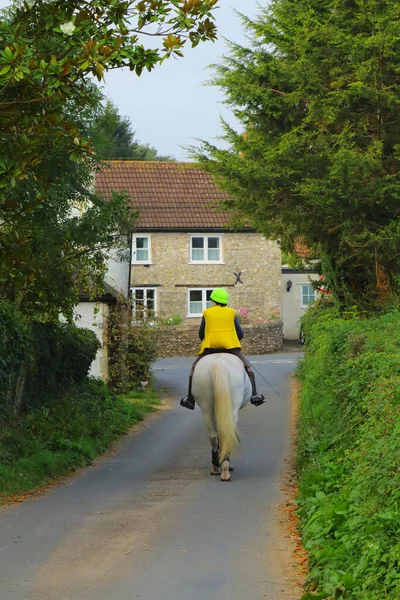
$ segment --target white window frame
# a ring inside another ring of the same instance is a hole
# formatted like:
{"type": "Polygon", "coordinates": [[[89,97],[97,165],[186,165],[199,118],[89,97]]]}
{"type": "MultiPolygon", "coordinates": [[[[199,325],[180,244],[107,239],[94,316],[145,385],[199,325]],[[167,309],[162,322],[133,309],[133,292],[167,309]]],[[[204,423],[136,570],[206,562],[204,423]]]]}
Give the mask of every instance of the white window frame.
{"type": "Polygon", "coordinates": [[[132,234],[132,257],[131,264],[152,264],[151,251],[151,234],[138,234],[132,234]],[[143,238],[148,240],[148,260],[137,260],[136,256],[137,246],[137,242],[136,242],[138,238],[143,238]]]}
{"type": "Polygon", "coordinates": [[[196,318],[201,317],[203,312],[207,307],[207,303],[206,296],[207,292],[211,292],[215,288],[209,287],[211,288],[189,288],[187,292],[187,318],[196,318]],[[202,309],[200,313],[190,313],[190,293],[194,291],[201,291],[202,293],[202,309]]]}
{"type": "Polygon", "coordinates": [[[222,245],[223,235],[210,233],[211,234],[195,233],[189,235],[189,264],[224,264],[223,260],[222,245]],[[201,260],[193,260],[192,255],[192,242],[193,238],[204,238],[204,251],[207,252],[208,250],[208,238],[219,238],[219,260],[208,260],[208,258],[201,260]]]}
{"type": "MultiPolygon", "coordinates": [[[[307,309],[310,305],[311,307],[312,302],[308,304],[304,304],[303,301],[304,293],[303,295],[303,290],[306,286],[307,287],[313,288],[314,292],[314,298],[313,303],[316,299],[316,291],[311,284],[307,283],[308,284],[300,284],[300,290],[301,298],[300,303],[301,301],[301,308],[307,309]]],[[[309,294],[306,295],[309,296],[309,294]]]]}
{"type": "Polygon", "coordinates": [[[157,288],[153,287],[143,287],[137,286],[139,287],[132,287],[130,290],[132,302],[132,313],[134,322],[140,322],[148,318],[147,311],[147,291],[154,291],[154,312],[152,316],[155,317],[157,316],[157,288]],[[135,291],[144,291],[144,300],[145,310],[144,308],[145,319],[136,319],[135,296],[135,291]]]}

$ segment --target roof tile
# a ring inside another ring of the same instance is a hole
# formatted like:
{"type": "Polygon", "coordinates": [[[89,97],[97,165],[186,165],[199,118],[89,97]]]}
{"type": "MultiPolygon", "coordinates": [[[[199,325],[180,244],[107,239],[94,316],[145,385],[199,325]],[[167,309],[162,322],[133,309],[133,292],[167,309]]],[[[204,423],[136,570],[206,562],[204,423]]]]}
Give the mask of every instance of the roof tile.
{"type": "Polygon", "coordinates": [[[96,175],[96,191],[106,198],[110,197],[113,192],[125,191],[129,194],[131,208],[139,210],[137,229],[221,229],[227,225],[230,215],[217,210],[218,203],[228,197],[227,193],[220,189],[213,180],[211,174],[201,169],[194,163],[170,162],[131,161],[113,160],[106,163],[96,175]]]}

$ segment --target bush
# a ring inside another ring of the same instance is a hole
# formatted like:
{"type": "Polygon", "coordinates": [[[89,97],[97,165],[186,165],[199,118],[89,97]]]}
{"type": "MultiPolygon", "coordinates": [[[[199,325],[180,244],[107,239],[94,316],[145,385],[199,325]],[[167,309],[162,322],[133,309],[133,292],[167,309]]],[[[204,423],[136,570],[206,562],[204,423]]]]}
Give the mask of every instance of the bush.
{"type": "Polygon", "coordinates": [[[65,392],[74,384],[82,382],[86,379],[91,363],[94,359],[100,344],[93,332],[65,323],[53,323],[29,322],[16,308],[12,303],[0,301],[0,409],[5,412],[10,411],[27,410],[31,407],[57,402],[60,392],[65,392]]]}
{"type": "Polygon", "coordinates": [[[128,340],[127,368],[129,378],[132,383],[137,383],[150,377],[151,367],[157,356],[157,333],[153,326],[146,323],[132,326],[129,331],[128,340]]]}
{"type": "Polygon", "coordinates": [[[110,389],[119,393],[127,392],[144,380],[150,378],[151,366],[157,356],[157,328],[145,321],[138,323],[132,323],[132,314],[130,306],[123,302],[118,302],[110,312],[108,323],[110,335],[109,380],[110,389]]]}
{"type": "MultiPolygon", "coordinates": [[[[400,502],[400,445],[400,359],[399,346],[400,314],[396,312],[369,319],[350,314],[346,320],[325,309],[311,313],[305,339],[310,340],[299,374],[302,382],[298,448],[298,466],[300,481],[299,503],[304,543],[310,552],[310,587],[319,592],[318,598],[339,598],[371,600],[400,597],[400,515],[398,509],[400,502]]],[[[308,593],[304,598],[315,597],[308,593]]]]}
{"type": "Polygon", "coordinates": [[[41,323],[37,322],[32,324],[33,353],[34,357],[33,365],[28,378],[27,391],[31,405],[40,405],[53,402],[60,396],[60,391],[68,390],[73,384],[80,383],[86,380],[91,364],[95,358],[97,352],[100,347],[100,343],[94,332],[66,323],[41,323]]]}
{"type": "Polygon", "coordinates": [[[177,314],[175,314],[169,317],[156,317],[155,322],[156,326],[170,326],[179,325],[182,321],[183,320],[181,316],[177,314]]]}
{"type": "Polygon", "coordinates": [[[23,401],[24,385],[27,371],[33,361],[32,344],[32,336],[29,324],[23,316],[16,310],[15,305],[9,302],[0,299],[0,410],[7,410],[13,407],[18,407],[23,401]]]}

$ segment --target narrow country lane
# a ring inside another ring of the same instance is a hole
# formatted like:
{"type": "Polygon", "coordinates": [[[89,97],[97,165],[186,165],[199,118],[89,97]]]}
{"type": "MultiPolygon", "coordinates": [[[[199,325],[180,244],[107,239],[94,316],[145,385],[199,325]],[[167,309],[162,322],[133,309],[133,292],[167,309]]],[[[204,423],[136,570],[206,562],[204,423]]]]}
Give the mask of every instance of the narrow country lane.
{"type": "Polygon", "coordinates": [[[287,554],[282,533],[278,532],[276,507],[282,501],[281,480],[290,434],[290,374],[294,370],[299,354],[289,353],[252,357],[251,361],[259,372],[273,385],[279,396],[257,374],[258,388],[267,396],[267,404],[258,408],[248,405],[241,413],[240,424],[242,443],[232,459],[235,469],[232,483],[225,483],[209,475],[210,447],[199,409],[193,412],[178,407],[179,399],[186,387],[191,359],[164,359],[157,362],[155,369],[158,387],[169,389],[171,409],[152,416],[135,432],[127,436],[117,451],[46,495],[0,511],[0,600],[178,600],[298,600],[300,593],[285,575],[287,554]]]}

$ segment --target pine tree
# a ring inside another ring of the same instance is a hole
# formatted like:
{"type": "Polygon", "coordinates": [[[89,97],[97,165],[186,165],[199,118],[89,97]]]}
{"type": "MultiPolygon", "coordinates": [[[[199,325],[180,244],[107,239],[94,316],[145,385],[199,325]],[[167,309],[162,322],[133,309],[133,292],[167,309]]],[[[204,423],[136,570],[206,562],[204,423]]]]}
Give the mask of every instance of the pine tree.
{"type": "Polygon", "coordinates": [[[102,160],[120,159],[143,160],[173,160],[168,156],[163,156],[159,155],[156,149],[149,145],[140,143],[135,137],[135,132],[132,128],[130,118],[121,116],[116,106],[108,99],[99,111],[97,116],[89,126],[87,133],[88,138],[91,139],[96,153],[97,159],[102,160]]]}
{"type": "Polygon", "coordinates": [[[207,143],[195,151],[203,166],[215,174],[232,199],[225,205],[239,217],[250,218],[255,226],[267,236],[280,238],[284,249],[293,251],[295,242],[300,237],[321,259],[321,267],[334,296],[342,306],[355,306],[373,311],[397,297],[400,274],[400,4],[388,0],[275,0],[252,21],[243,17],[249,40],[248,48],[231,43],[229,54],[216,69],[213,83],[221,87],[243,130],[237,133],[225,124],[226,139],[231,146],[225,151],[207,143]]]}

